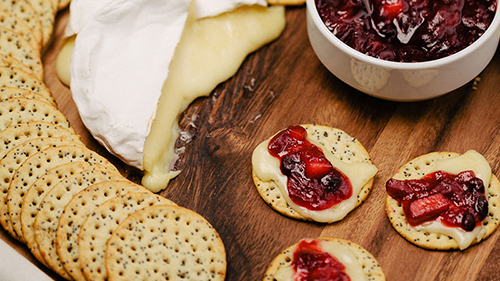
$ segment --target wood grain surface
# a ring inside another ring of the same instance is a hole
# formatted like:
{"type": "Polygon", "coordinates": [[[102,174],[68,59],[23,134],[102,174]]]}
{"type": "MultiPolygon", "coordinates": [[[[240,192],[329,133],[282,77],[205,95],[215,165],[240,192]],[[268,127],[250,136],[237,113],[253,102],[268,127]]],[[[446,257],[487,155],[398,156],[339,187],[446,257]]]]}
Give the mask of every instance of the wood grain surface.
{"type": "MultiPolygon", "coordinates": [[[[374,98],[355,90],[331,75],[315,56],[307,37],[304,7],[287,8],[287,28],[279,39],[248,56],[235,77],[219,85],[208,98],[196,99],[180,117],[180,127],[190,138],[178,140],[178,145],[186,148],[176,165],[182,172],[161,194],[180,205],[194,210],[208,219],[218,231],[226,247],[228,263],[227,280],[261,280],[268,265],[279,252],[303,238],[325,236],[349,239],[363,246],[376,257],[389,280],[499,280],[500,243],[498,230],[488,239],[464,251],[428,251],[410,244],[394,231],[385,213],[385,183],[399,167],[412,158],[433,151],[453,151],[462,153],[470,149],[475,149],[486,157],[494,173],[499,177],[500,149],[500,58],[498,54],[476,80],[451,93],[429,101],[406,103],[391,102],[374,98]],[[300,123],[313,123],[340,128],[360,140],[370,154],[379,171],[375,178],[374,187],[367,200],[340,222],[327,225],[293,220],[280,215],[265,204],[256,191],[251,178],[251,153],[256,145],[282,128],[300,123]]],[[[142,173],[121,163],[95,141],[82,124],[68,88],[59,83],[55,70],[55,63],[68,12],[64,10],[58,14],[55,39],[44,54],[45,82],[54,94],[60,109],[67,117],[89,147],[107,157],[130,179],[139,182],[142,173]]],[[[8,237],[2,229],[1,238],[8,241],[29,259],[56,279],[55,275],[32,258],[25,247],[8,237]]]]}

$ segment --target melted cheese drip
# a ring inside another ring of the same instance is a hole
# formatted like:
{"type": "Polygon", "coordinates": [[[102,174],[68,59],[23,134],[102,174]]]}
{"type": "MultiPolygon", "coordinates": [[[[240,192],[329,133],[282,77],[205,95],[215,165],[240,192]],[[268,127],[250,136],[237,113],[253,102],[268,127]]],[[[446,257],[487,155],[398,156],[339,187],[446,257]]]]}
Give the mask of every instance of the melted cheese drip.
{"type": "MultiPolygon", "coordinates": [[[[485,189],[485,194],[487,194],[491,176],[491,167],[484,157],[480,154],[473,150],[470,150],[459,156],[436,161],[431,163],[430,165],[428,174],[438,171],[443,171],[452,174],[458,174],[461,172],[471,170],[475,173],[475,175],[483,181],[485,189]]],[[[482,238],[486,230],[483,225],[477,226],[473,231],[468,232],[458,227],[449,227],[444,225],[438,221],[431,221],[415,227],[407,226],[416,230],[423,231],[445,235],[452,237],[458,244],[461,251],[469,246],[475,241],[479,242],[482,238]]]]}
{"type": "Polygon", "coordinates": [[[171,171],[177,156],[174,150],[176,140],[179,134],[177,120],[180,113],[185,110],[190,103],[198,97],[208,95],[220,83],[234,75],[247,55],[278,37],[285,27],[284,7],[280,6],[265,7],[257,6],[244,6],[232,12],[215,17],[196,20],[194,13],[190,11],[182,37],[170,66],[169,76],[164,85],[158,105],[157,114],[153,122],[150,133],[147,137],[144,145],[143,164],[145,175],[141,183],[154,192],[158,191],[166,187],[169,181],[179,173],[171,171]]]}
{"type": "MultiPolygon", "coordinates": [[[[367,279],[360,264],[353,253],[351,251],[348,246],[341,244],[333,244],[326,241],[321,240],[320,243],[322,251],[329,253],[345,266],[344,272],[349,276],[351,280],[362,281],[367,279]]],[[[274,277],[277,281],[286,281],[293,280],[292,277],[294,273],[294,270],[292,266],[281,266],[277,271],[274,277]]],[[[295,249],[291,250],[294,251],[295,249]]]]}
{"type": "Polygon", "coordinates": [[[290,198],[286,187],[287,181],[287,177],[280,172],[280,162],[278,158],[274,157],[269,153],[267,147],[270,140],[266,140],[256,147],[252,156],[252,163],[254,171],[258,178],[265,182],[272,181],[278,186],[283,196],[291,208],[303,216],[319,222],[325,222],[329,223],[341,220],[356,206],[357,196],[362,188],[369,180],[375,176],[377,169],[373,164],[361,162],[349,163],[340,160],[325,147],[313,139],[308,136],[308,140],[312,143],[321,148],[325,155],[325,157],[351,181],[352,189],[352,196],[328,209],[320,211],[315,211],[296,205],[290,198]]]}

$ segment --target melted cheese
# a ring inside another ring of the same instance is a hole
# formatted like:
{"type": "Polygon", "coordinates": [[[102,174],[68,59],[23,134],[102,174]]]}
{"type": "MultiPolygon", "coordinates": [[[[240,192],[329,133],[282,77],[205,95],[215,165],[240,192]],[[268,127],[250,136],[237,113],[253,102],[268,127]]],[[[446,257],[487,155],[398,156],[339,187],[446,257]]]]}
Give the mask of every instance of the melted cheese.
{"type": "Polygon", "coordinates": [[[183,36],[170,66],[170,74],[164,85],[158,107],[157,114],[145,143],[143,159],[145,174],[141,183],[153,191],[164,189],[168,183],[178,172],[172,172],[172,166],[176,159],[176,154],[174,150],[175,142],[179,134],[177,124],[179,114],[197,97],[208,95],[219,84],[234,75],[246,56],[279,36],[285,27],[284,7],[280,6],[265,7],[255,6],[244,6],[230,13],[225,13],[217,17],[198,20],[191,14],[187,21],[183,36]]]}
{"type": "MultiPolygon", "coordinates": [[[[475,175],[483,181],[485,189],[485,194],[487,194],[491,176],[491,167],[484,157],[480,154],[473,150],[470,150],[459,156],[431,162],[428,174],[438,171],[443,171],[452,174],[458,174],[461,172],[471,170],[475,173],[475,175]]],[[[408,226],[417,230],[446,235],[452,237],[458,244],[460,249],[464,249],[471,245],[475,241],[480,242],[486,230],[483,225],[476,227],[473,231],[469,232],[465,231],[461,228],[457,227],[449,227],[444,225],[438,221],[431,221],[415,227],[408,226]]]]}
{"type": "MultiPolygon", "coordinates": [[[[367,279],[364,273],[361,265],[349,248],[348,246],[341,244],[332,244],[327,241],[321,240],[320,243],[322,251],[328,253],[337,259],[341,263],[345,266],[344,272],[349,276],[351,280],[362,281],[367,279]]],[[[278,269],[276,273],[273,277],[278,281],[288,281],[293,279],[294,270],[292,266],[283,266],[278,269]]]]}
{"type": "Polygon", "coordinates": [[[325,222],[329,223],[341,220],[356,206],[357,201],[357,197],[362,187],[376,174],[377,169],[373,164],[361,162],[349,163],[342,161],[334,155],[324,146],[308,136],[309,141],[322,149],[327,159],[351,181],[352,189],[352,196],[328,209],[320,211],[314,211],[300,206],[296,204],[290,199],[288,191],[286,187],[287,181],[287,177],[281,173],[279,159],[274,157],[268,152],[267,147],[270,140],[266,140],[256,147],[252,156],[252,163],[254,171],[258,178],[265,182],[272,181],[277,185],[288,204],[291,208],[303,216],[319,222],[325,222]]]}

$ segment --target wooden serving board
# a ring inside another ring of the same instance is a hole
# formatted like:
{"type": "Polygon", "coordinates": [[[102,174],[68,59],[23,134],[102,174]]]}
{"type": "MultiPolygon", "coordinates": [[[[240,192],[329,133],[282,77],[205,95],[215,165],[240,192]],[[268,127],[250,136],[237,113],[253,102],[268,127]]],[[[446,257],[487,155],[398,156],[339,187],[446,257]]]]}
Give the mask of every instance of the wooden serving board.
{"type": "MultiPolygon", "coordinates": [[[[500,255],[499,230],[495,231],[489,239],[464,251],[428,251],[410,244],[394,231],[385,213],[385,183],[402,164],[415,157],[433,151],[453,151],[462,153],[472,148],[483,154],[491,165],[494,173],[499,175],[500,153],[500,93],[500,59],[498,53],[478,79],[449,94],[429,101],[406,103],[391,102],[374,98],[353,89],[329,73],[316,57],[308,40],[306,28],[306,11],[304,6],[287,8],[287,28],[279,39],[249,56],[234,77],[218,86],[209,97],[196,100],[180,117],[180,128],[193,136],[189,141],[178,141],[187,148],[176,166],[183,171],[161,194],[183,206],[194,210],[209,220],[220,234],[226,248],[228,263],[227,280],[262,280],[265,270],[273,258],[284,249],[303,238],[324,236],[348,239],[363,246],[376,257],[389,280],[498,280],[500,255]],[[379,171],[375,178],[374,187],[366,202],[351,213],[341,222],[330,224],[303,222],[284,217],[267,206],[257,193],[251,178],[251,154],[256,145],[280,129],[302,123],[314,123],[340,128],[359,139],[366,148],[379,171]]],[[[45,82],[55,95],[60,110],[65,114],[88,147],[107,157],[130,179],[139,182],[142,173],[121,163],[95,141],[82,124],[68,88],[60,83],[55,71],[55,63],[68,14],[66,9],[58,14],[55,39],[44,55],[45,82]]],[[[0,236],[55,279],[59,278],[32,258],[27,248],[10,238],[2,231],[0,236]]]]}

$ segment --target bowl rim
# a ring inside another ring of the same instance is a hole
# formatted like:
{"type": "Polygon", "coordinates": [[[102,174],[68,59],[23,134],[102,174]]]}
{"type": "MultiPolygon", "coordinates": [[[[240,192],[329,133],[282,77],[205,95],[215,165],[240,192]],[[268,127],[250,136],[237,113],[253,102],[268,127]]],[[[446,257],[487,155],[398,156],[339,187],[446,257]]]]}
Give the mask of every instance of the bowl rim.
{"type": "Polygon", "coordinates": [[[307,12],[315,26],[326,39],[335,46],[356,60],[364,62],[381,67],[394,69],[413,70],[434,68],[438,68],[443,65],[460,60],[474,52],[489,40],[499,40],[498,32],[497,32],[500,27],[500,13],[499,0],[497,0],[497,6],[493,20],[483,35],[470,45],[454,54],[434,60],[421,62],[397,62],[384,60],[364,54],[358,51],[346,44],[330,32],[320,17],[314,0],[306,0],[306,4],[307,12]]]}

